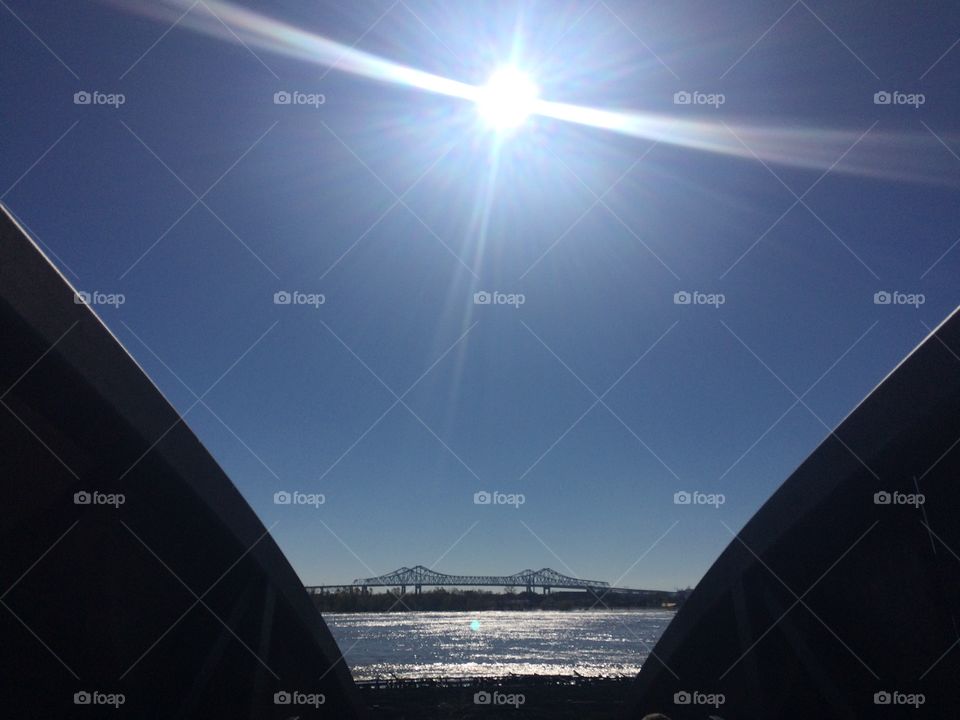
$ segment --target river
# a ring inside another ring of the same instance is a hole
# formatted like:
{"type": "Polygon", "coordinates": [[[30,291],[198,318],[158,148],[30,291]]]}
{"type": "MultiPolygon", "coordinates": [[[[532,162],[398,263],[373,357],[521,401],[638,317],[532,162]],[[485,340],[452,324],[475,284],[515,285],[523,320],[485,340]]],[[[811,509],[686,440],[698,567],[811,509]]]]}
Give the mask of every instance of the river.
{"type": "Polygon", "coordinates": [[[356,680],[397,677],[401,678],[484,677],[514,674],[541,675],[635,675],[675,613],[667,610],[636,609],[632,610],[432,612],[356,613],[325,613],[324,617],[356,680]]]}

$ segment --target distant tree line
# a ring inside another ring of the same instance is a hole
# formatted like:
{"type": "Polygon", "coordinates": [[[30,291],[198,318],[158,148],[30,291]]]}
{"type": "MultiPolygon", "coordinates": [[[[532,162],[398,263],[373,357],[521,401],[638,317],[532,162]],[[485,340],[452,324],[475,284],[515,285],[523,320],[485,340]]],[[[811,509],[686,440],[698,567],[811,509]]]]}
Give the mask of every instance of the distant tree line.
{"type": "Polygon", "coordinates": [[[393,588],[388,592],[363,592],[358,588],[312,595],[314,601],[320,612],[331,612],[448,611],[512,610],[525,609],[560,610],[614,608],[643,607],[651,608],[674,607],[684,599],[688,591],[668,592],[654,592],[642,594],[612,593],[605,594],[580,591],[554,591],[548,594],[520,591],[495,593],[490,591],[437,588],[423,591],[420,595],[409,592],[401,595],[400,588],[393,588]]]}

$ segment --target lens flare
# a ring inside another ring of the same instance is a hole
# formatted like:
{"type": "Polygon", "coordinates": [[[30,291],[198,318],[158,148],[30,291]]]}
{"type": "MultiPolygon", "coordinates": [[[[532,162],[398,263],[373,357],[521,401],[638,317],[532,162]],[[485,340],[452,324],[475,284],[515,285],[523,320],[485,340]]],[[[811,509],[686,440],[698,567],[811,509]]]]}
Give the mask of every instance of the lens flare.
{"type": "MultiPolygon", "coordinates": [[[[176,26],[230,42],[268,51],[362,77],[455,98],[472,103],[499,139],[534,115],[680,147],[785,166],[890,179],[937,183],[952,182],[952,176],[941,163],[952,160],[931,135],[897,131],[831,129],[806,126],[760,125],[669,115],[587,107],[539,98],[537,85],[513,65],[505,66],[493,74],[485,86],[478,86],[407,66],[324,37],[223,0],[203,0],[204,12],[194,11],[190,0],[102,0],[176,26]]],[[[952,134],[945,142],[954,142],[952,134]]]]}
{"type": "Polygon", "coordinates": [[[497,130],[508,130],[520,126],[531,114],[535,109],[538,96],[538,88],[528,76],[515,67],[507,66],[496,70],[481,90],[477,99],[477,110],[486,123],[497,130]]]}

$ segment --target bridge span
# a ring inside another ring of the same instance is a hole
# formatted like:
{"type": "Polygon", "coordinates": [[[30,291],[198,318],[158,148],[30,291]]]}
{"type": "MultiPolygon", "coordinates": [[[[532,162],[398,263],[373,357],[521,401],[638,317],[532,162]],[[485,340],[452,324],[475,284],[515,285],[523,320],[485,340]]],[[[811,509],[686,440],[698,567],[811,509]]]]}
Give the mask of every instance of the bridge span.
{"type": "Polygon", "coordinates": [[[355,579],[351,584],[305,586],[309,594],[321,594],[326,592],[359,589],[364,592],[373,587],[399,587],[404,594],[407,588],[412,586],[415,594],[420,594],[423,586],[434,587],[451,586],[474,587],[490,586],[509,588],[520,587],[531,593],[535,588],[541,588],[544,594],[550,593],[552,589],[579,590],[606,594],[610,592],[652,594],[660,591],[613,587],[604,581],[581,579],[562,574],[550,568],[535,570],[526,570],[510,575],[455,575],[437,572],[420,564],[412,568],[404,567],[380,576],[355,579]]]}

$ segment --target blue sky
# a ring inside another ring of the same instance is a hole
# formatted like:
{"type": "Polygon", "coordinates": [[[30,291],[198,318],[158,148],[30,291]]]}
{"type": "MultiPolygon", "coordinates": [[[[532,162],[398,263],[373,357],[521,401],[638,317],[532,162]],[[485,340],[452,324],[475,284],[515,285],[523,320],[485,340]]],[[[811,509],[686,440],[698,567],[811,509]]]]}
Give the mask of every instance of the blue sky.
{"type": "Polygon", "coordinates": [[[789,163],[767,163],[536,117],[507,137],[482,127],[471,103],[350,74],[286,53],[283,35],[265,44],[230,42],[192,28],[224,26],[202,1],[172,30],[183,9],[149,18],[133,4],[6,1],[0,12],[2,200],[44,245],[77,289],[124,294],[124,304],[93,307],[177,408],[187,421],[267,525],[305,583],[334,583],[419,563],[452,573],[506,573],[541,567],[636,587],[672,588],[695,584],[738,529],[842,418],[960,301],[958,93],[960,13],[947,5],[838,6],[824,2],[677,3],[651,9],[613,0],[598,3],[280,2],[244,6],[322,37],[434,74],[476,84],[510,60],[530,71],[546,99],[730,128],[767,127],[789,163]],[[274,504],[274,493],[285,490],[324,494],[321,507],[274,504]],[[721,507],[674,504],[678,490],[724,494],[721,507]],[[674,105],[678,91],[724,94],[720,107],[674,105]],[[474,492],[523,493],[523,506],[475,505],[474,492]],[[877,91],[924,94],[922,106],[874,104],[877,91]],[[74,104],[78,91],[124,94],[122,106],[74,104]],[[476,305],[479,290],[523,294],[523,305],[476,305]],[[277,91],[323,94],[323,105],[276,105],[277,91]],[[323,294],[322,306],[274,304],[281,291],[323,294]],[[680,291],[723,294],[722,306],[674,303],[680,291]],[[874,304],[875,292],[922,294],[923,304],[874,304]],[[819,167],[804,167],[820,151],[831,159],[819,167]]]}

